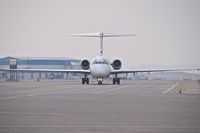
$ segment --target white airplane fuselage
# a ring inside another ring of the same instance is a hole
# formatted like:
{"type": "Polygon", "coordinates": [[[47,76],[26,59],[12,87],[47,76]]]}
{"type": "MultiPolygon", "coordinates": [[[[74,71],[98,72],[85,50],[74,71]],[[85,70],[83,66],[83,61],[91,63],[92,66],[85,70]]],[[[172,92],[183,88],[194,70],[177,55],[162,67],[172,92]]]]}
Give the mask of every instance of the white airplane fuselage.
{"type": "MultiPolygon", "coordinates": [[[[96,37],[100,38],[100,56],[95,57],[92,61],[89,62],[87,59],[81,61],[81,65],[82,69],[87,70],[90,70],[90,74],[95,78],[97,79],[98,83],[98,84],[102,84],[103,79],[107,77],[109,77],[110,74],[115,74],[115,78],[113,78],[113,84],[118,83],[116,84],[120,84],[120,80],[121,79],[117,78],[117,72],[113,72],[111,69],[111,66],[114,70],[118,70],[120,69],[122,64],[120,60],[116,59],[111,63],[107,58],[103,57],[103,38],[106,37],[117,37],[132,36],[136,36],[132,34],[116,34],[108,33],[108,34],[101,32],[102,33],[97,33],[79,34],[67,34],[67,36],[71,36],[86,37],[96,37]]],[[[82,73],[85,73],[84,77],[82,79],[82,84],[89,84],[89,78],[87,77],[88,73],[88,71],[87,72],[83,71],[82,73]]]]}
{"type": "Polygon", "coordinates": [[[108,59],[102,56],[98,56],[96,57],[91,61],[90,66],[90,71],[92,76],[98,79],[102,79],[109,76],[111,72],[111,64],[108,59]]]}

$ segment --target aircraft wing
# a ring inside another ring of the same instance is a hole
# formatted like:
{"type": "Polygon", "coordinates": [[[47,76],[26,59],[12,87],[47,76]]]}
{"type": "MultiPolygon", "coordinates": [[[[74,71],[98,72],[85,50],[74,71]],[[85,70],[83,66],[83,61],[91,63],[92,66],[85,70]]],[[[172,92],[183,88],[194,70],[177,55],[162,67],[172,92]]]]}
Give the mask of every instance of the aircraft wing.
{"type": "Polygon", "coordinates": [[[90,74],[90,70],[86,70],[78,69],[77,70],[71,69],[8,69],[0,68],[0,71],[6,71],[13,72],[11,71],[16,72],[58,72],[73,73],[88,74],[90,74]]]}
{"type": "Polygon", "coordinates": [[[113,74],[121,74],[126,73],[124,74],[130,73],[134,73],[132,74],[138,73],[140,73],[145,72],[143,73],[147,72],[145,73],[158,72],[166,72],[181,71],[195,71],[195,70],[199,71],[200,69],[154,69],[156,70],[153,69],[151,70],[114,70],[110,73],[113,74]]]}

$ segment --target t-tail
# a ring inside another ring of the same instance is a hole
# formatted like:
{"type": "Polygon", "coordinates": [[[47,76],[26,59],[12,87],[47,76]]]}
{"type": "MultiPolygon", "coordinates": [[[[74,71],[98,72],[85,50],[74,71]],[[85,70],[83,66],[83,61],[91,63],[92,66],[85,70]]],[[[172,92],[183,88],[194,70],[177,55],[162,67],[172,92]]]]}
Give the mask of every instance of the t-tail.
{"type": "Polygon", "coordinates": [[[119,37],[132,36],[136,36],[136,34],[120,34],[110,33],[106,33],[100,32],[102,33],[93,33],[79,34],[66,34],[63,36],[70,36],[85,37],[99,37],[100,39],[100,56],[104,55],[103,54],[103,38],[106,37],[119,37]]]}

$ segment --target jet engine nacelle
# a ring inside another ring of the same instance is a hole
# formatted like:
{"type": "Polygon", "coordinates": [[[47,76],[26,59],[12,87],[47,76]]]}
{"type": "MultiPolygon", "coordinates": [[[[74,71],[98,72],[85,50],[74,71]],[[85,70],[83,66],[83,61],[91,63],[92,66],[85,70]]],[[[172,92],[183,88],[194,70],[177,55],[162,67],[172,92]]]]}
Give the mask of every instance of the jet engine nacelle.
{"type": "Polygon", "coordinates": [[[87,60],[82,60],[81,63],[81,68],[85,70],[88,70],[90,67],[90,62],[87,60]]]}
{"type": "Polygon", "coordinates": [[[122,64],[120,60],[117,59],[113,61],[112,64],[113,69],[118,70],[121,68],[122,64]]]}

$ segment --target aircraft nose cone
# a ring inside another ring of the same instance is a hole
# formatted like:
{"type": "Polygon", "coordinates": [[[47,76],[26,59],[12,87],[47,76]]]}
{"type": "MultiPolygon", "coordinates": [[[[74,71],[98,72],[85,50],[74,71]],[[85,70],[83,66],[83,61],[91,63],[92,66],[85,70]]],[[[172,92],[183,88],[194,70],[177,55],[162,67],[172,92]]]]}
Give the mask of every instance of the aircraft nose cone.
{"type": "Polygon", "coordinates": [[[101,78],[107,77],[109,74],[109,69],[106,67],[101,67],[97,66],[93,68],[93,76],[101,78]]]}

